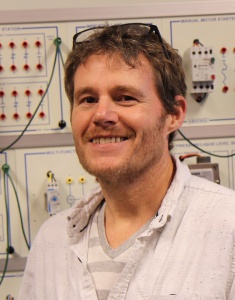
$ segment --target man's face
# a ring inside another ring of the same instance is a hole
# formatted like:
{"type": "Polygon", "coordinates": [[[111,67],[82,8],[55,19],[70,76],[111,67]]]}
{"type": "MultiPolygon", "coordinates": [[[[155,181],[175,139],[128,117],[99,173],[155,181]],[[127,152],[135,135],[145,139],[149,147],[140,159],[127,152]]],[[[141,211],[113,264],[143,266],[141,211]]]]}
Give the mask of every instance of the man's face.
{"type": "Polygon", "coordinates": [[[76,149],[80,162],[87,171],[95,176],[102,181],[119,183],[135,180],[136,177],[157,167],[165,158],[169,154],[168,149],[168,141],[169,127],[166,121],[168,117],[165,112],[162,104],[156,92],[153,75],[149,62],[144,57],[140,58],[142,63],[134,68],[129,67],[118,56],[97,55],[93,55],[85,63],[77,68],[74,78],[74,105],[72,111],[71,120],[72,128],[76,149]]]}

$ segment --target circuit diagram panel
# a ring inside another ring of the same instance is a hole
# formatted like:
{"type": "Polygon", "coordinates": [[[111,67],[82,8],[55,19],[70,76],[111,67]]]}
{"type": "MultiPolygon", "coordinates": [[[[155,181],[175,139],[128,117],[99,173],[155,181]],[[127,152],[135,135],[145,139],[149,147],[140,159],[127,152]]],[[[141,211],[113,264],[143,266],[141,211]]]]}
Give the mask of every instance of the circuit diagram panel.
{"type": "MultiPolygon", "coordinates": [[[[57,184],[58,188],[55,193],[58,195],[60,207],[60,211],[76,205],[80,199],[98,184],[95,178],[86,172],[79,163],[74,147],[59,148],[41,148],[39,151],[34,149],[18,150],[16,154],[16,164],[17,170],[24,170],[24,182],[17,188],[20,192],[21,198],[25,200],[23,204],[25,206],[26,218],[27,216],[29,242],[31,243],[42,223],[52,216],[48,210],[48,183],[57,184]],[[52,181],[49,177],[49,174],[52,174],[52,181]]],[[[25,256],[27,253],[23,252],[25,256]]]]}
{"type": "Polygon", "coordinates": [[[64,96],[63,81],[63,65],[62,54],[67,53],[66,43],[60,36],[66,37],[64,30],[65,26],[61,26],[52,24],[35,24],[31,25],[24,25],[0,26],[0,134],[16,134],[24,129],[28,123],[32,122],[26,134],[46,131],[48,134],[59,129],[58,123],[63,120],[68,122],[69,111],[67,101],[63,101],[64,96]]]}
{"type": "Polygon", "coordinates": [[[235,25],[235,15],[228,15],[224,16],[205,16],[187,17],[165,18],[162,21],[162,34],[166,39],[179,53],[182,57],[185,70],[188,89],[187,98],[188,107],[186,119],[184,125],[191,127],[194,126],[207,126],[231,124],[235,124],[235,118],[234,114],[235,108],[235,43],[234,34],[232,29],[235,25]],[[193,75],[190,65],[191,65],[190,50],[195,40],[199,41],[199,46],[207,47],[214,50],[212,55],[214,68],[213,79],[213,89],[202,102],[198,103],[192,96],[190,88],[193,75]]]}

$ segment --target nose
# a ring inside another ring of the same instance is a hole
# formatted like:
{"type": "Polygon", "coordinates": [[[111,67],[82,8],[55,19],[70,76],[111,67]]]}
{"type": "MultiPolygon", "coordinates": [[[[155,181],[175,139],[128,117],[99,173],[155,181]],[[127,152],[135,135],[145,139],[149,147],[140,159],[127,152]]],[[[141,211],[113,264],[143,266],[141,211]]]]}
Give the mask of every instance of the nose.
{"type": "Polygon", "coordinates": [[[111,99],[100,99],[97,104],[95,108],[95,110],[92,121],[97,125],[99,125],[105,127],[112,125],[115,125],[118,121],[118,116],[117,111],[115,105],[111,99]]]}

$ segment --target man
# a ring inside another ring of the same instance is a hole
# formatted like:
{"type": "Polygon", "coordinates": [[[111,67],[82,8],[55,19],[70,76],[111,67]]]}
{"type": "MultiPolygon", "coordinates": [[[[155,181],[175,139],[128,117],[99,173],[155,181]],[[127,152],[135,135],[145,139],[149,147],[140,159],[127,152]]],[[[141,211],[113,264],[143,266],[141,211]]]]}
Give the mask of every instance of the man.
{"type": "Polygon", "coordinates": [[[189,300],[235,299],[234,275],[235,271],[235,192],[200,178],[191,175],[186,165],[181,164],[178,159],[170,155],[174,133],[183,123],[186,110],[186,89],[181,59],[175,50],[162,39],[156,26],[138,23],[110,26],[87,30],[74,36],[73,49],[67,60],[65,70],[65,88],[71,104],[71,123],[77,153],[80,161],[84,168],[98,179],[100,187],[93,191],[76,206],[53,217],[43,225],[35,240],[30,253],[20,293],[19,299],[57,300],[62,299],[101,300],[134,299],[189,300]]]}

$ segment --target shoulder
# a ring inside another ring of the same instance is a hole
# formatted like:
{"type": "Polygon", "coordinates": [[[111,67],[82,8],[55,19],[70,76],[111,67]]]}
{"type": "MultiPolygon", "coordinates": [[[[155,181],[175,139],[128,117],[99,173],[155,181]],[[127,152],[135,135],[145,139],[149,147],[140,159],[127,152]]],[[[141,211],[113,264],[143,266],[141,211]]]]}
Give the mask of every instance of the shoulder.
{"type": "Polygon", "coordinates": [[[231,197],[231,199],[234,199],[234,205],[235,203],[235,191],[231,189],[215,183],[206,179],[191,175],[190,178],[187,183],[186,186],[187,187],[198,192],[199,193],[212,194],[213,196],[222,197],[231,197]]]}
{"type": "Polygon", "coordinates": [[[59,239],[60,242],[64,239],[62,238],[67,238],[67,232],[66,228],[68,221],[68,216],[73,212],[75,208],[70,208],[56,214],[56,215],[52,216],[46,221],[42,224],[37,234],[34,242],[36,243],[42,241],[50,240],[51,241],[55,241],[59,239]]]}
{"type": "Polygon", "coordinates": [[[184,195],[189,199],[190,203],[189,207],[198,217],[200,216],[206,218],[212,222],[212,223],[216,222],[220,223],[220,221],[230,224],[235,230],[235,191],[226,187],[220,185],[212,182],[208,180],[198,177],[192,175],[185,186],[184,195]]]}
{"type": "Polygon", "coordinates": [[[73,236],[78,233],[88,224],[90,217],[103,198],[100,187],[97,187],[88,194],[79,200],[79,201],[76,205],[57,214],[51,217],[45,222],[41,226],[35,239],[37,243],[37,241],[49,241],[54,242],[63,241],[63,240],[67,242],[68,238],[73,236]]]}

